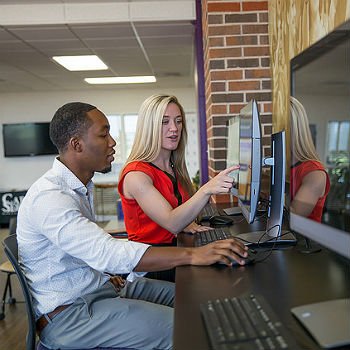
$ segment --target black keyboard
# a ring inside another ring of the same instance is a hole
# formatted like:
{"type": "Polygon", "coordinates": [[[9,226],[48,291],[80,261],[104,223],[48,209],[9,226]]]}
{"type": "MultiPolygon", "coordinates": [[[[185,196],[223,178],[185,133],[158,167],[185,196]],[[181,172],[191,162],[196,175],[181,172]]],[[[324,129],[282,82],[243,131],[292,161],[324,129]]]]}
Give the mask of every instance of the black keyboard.
{"type": "Polygon", "coordinates": [[[214,241],[221,240],[234,237],[230,232],[226,231],[222,228],[215,228],[215,229],[199,232],[196,233],[196,244],[197,246],[201,246],[205,245],[214,241]]]}
{"type": "Polygon", "coordinates": [[[215,350],[243,350],[288,349],[299,349],[287,330],[278,319],[262,296],[249,295],[237,297],[213,300],[200,305],[201,313],[203,317],[208,336],[211,344],[211,348],[215,350]]]}
{"type": "Polygon", "coordinates": [[[202,209],[202,210],[200,214],[200,220],[203,221],[207,221],[213,216],[221,215],[220,214],[216,207],[215,207],[209,203],[202,209]]]}

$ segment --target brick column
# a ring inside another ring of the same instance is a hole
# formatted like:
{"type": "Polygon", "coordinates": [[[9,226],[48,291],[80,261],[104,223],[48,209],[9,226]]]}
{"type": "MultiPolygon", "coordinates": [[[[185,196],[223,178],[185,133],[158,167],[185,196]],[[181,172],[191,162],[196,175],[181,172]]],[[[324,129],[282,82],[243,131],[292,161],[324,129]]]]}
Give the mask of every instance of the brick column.
{"type": "MultiPolygon", "coordinates": [[[[223,1],[203,0],[202,5],[202,15],[206,102],[209,177],[213,177],[226,167],[226,146],[227,138],[226,121],[230,116],[238,114],[241,108],[254,97],[258,102],[263,132],[263,156],[269,155],[270,137],[272,130],[271,82],[268,27],[268,1],[247,1],[242,0],[230,1],[223,1]]],[[[230,197],[220,195],[213,199],[218,202],[227,202],[230,197]]]]}

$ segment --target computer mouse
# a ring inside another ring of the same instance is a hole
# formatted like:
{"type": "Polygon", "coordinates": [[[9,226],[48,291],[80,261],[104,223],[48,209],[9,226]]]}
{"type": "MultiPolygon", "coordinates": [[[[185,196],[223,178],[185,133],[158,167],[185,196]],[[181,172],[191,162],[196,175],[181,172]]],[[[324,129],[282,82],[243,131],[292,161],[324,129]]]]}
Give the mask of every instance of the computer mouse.
{"type": "MultiPolygon", "coordinates": [[[[244,266],[249,264],[254,263],[255,260],[258,253],[256,250],[249,248],[247,252],[248,253],[247,257],[243,258],[245,265],[242,265],[244,266]]],[[[233,260],[232,261],[232,266],[241,266],[237,261],[233,260]]]]}
{"type": "MultiPolygon", "coordinates": [[[[248,253],[247,257],[242,257],[245,263],[245,265],[240,265],[236,260],[230,259],[232,264],[232,266],[238,266],[236,267],[248,265],[249,264],[254,263],[255,260],[258,253],[256,250],[249,248],[247,252],[248,253]]],[[[223,262],[219,262],[220,266],[221,264],[225,265],[223,262]]]]}
{"type": "Polygon", "coordinates": [[[210,224],[214,226],[225,226],[232,225],[234,221],[233,219],[227,216],[221,215],[223,216],[216,215],[209,218],[209,220],[210,224]]]}
{"type": "MultiPolygon", "coordinates": [[[[249,255],[244,258],[243,259],[245,263],[244,265],[252,264],[255,260],[258,254],[258,253],[255,249],[249,248],[248,248],[247,252],[248,254],[249,255]]],[[[233,261],[232,264],[232,266],[241,266],[243,265],[239,265],[237,261],[233,261]]]]}

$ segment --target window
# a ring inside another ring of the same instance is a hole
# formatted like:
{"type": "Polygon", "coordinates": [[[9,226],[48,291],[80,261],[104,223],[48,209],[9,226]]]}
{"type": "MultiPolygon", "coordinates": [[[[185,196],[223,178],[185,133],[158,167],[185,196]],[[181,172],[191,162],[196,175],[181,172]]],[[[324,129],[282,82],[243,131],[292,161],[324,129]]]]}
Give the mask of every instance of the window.
{"type": "MultiPolygon", "coordinates": [[[[110,125],[110,133],[116,142],[114,160],[111,173],[105,174],[95,173],[93,180],[95,183],[100,182],[114,182],[118,179],[119,173],[130,153],[136,132],[137,118],[138,118],[137,114],[117,114],[113,115],[106,115],[110,125]]],[[[198,134],[197,117],[195,113],[187,112],[186,117],[188,136],[186,151],[186,161],[189,174],[191,178],[194,177],[199,168],[198,134]]]]}
{"type": "Polygon", "coordinates": [[[327,129],[327,164],[334,164],[339,157],[349,157],[350,141],[350,123],[349,119],[344,121],[332,121],[328,122],[327,129]]]}
{"type": "Polygon", "coordinates": [[[130,153],[135,135],[137,120],[137,114],[126,114],[124,115],[111,115],[107,116],[110,126],[110,133],[116,142],[114,160],[111,173],[103,174],[96,172],[93,178],[93,182],[95,183],[94,204],[97,221],[107,221],[115,218],[117,211],[117,201],[119,197],[117,189],[117,183],[120,171],[130,153]]]}
{"type": "MultiPolygon", "coordinates": [[[[137,118],[137,114],[126,114],[124,115],[111,115],[107,116],[111,128],[110,131],[111,136],[115,139],[116,143],[116,148],[115,146],[116,153],[114,157],[115,158],[113,167],[118,170],[125,162],[130,153],[134,139],[136,130],[137,118]]],[[[199,168],[198,145],[198,130],[196,114],[188,112],[186,115],[188,138],[186,150],[186,158],[188,170],[191,177],[193,177],[199,168]]]]}
{"type": "Polygon", "coordinates": [[[115,151],[116,150],[115,158],[114,162],[124,164],[127,158],[130,153],[133,142],[135,136],[137,120],[137,115],[133,114],[128,114],[124,115],[113,115],[107,116],[111,128],[110,131],[111,136],[115,139],[116,143],[115,151]]]}

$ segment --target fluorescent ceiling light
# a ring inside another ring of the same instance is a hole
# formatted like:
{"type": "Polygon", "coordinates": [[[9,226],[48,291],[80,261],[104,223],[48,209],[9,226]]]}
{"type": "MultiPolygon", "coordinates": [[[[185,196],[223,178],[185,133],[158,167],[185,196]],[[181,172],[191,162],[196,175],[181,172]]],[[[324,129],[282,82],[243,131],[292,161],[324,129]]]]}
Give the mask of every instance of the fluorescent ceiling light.
{"type": "Polygon", "coordinates": [[[56,56],[52,57],[54,60],[65,68],[70,71],[75,71],[96,70],[104,70],[109,69],[98,56],[94,55],[81,55],[79,56],[56,56]]]}
{"type": "Polygon", "coordinates": [[[144,83],[151,83],[156,82],[156,80],[155,76],[129,76],[127,77],[110,77],[90,78],[86,78],[84,79],[87,83],[92,84],[123,84],[144,83]]]}

